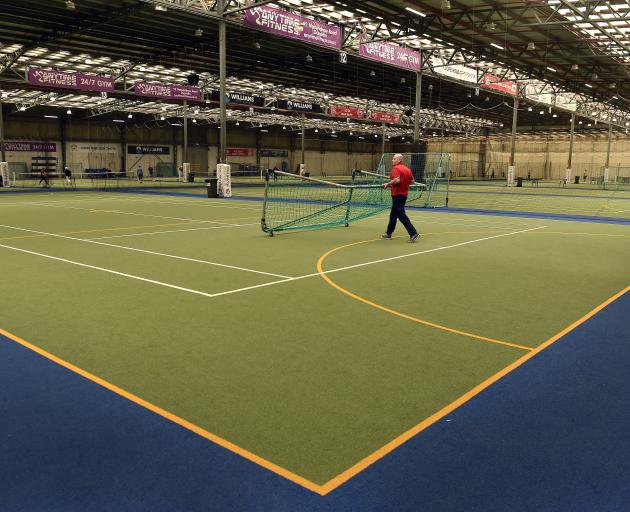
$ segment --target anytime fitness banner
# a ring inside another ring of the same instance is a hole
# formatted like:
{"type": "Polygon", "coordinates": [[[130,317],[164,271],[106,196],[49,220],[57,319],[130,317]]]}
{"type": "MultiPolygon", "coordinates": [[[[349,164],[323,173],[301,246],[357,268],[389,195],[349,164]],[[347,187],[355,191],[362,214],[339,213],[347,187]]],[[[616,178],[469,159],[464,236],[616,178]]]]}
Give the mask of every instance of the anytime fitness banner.
{"type": "Polygon", "coordinates": [[[400,114],[385,112],[372,112],[370,115],[370,120],[385,123],[396,124],[400,123],[401,119],[401,115],[400,114]]]}
{"type": "Polygon", "coordinates": [[[18,142],[4,141],[4,147],[5,151],[26,152],[51,153],[56,152],[56,143],[48,142],[18,142]]]}
{"type": "Polygon", "coordinates": [[[75,73],[52,70],[29,68],[28,73],[28,83],[40,86],[89,91],[108,92],[113,92],[115,89],[115,82],[114,78],[80,73],[75,73]]]}
{"type": "Polygon", "coordinates": [[[158,83],[152,83],[141,81],[137,81],[134,85],[134,94],[138,96],[180,100],[201,101],[201,92],[200,88],[193,86],[189,86],[158,83]]]}
{"type": "Polygon", "coordinates": [[[330,106],[329,111],[330,116],[345,118],[356,119],[365,119],[365,110],[360,108],[355,107],[343,106],[330,106]]]}
{"type": "Polygon", "coordinates": [[[304,42],[335,49],[341,49],[342,35],[340,26],[325,23],[297,15],[290,12],[265,5],[245,10],[244,24],[246,26],[283,37],[294,39],[304,42]]]}
{"type": "Polygon", "coordinates": [[[498,91],[509,95],[516,96],[518,92],[518,90],[516,82],[508,81],[499,81],[498,77],[488,73],[487,73],[482,76],[481,85],[486,88],[498,91]]]}
{"type": "Polygon", "coordinates": [[[359,52],[360,56],[373,60],[409,70],[419,72],[421,69],[421,53],[400,46],[385,42],[376,41],[361,43],[359,46],[359,52]]]}

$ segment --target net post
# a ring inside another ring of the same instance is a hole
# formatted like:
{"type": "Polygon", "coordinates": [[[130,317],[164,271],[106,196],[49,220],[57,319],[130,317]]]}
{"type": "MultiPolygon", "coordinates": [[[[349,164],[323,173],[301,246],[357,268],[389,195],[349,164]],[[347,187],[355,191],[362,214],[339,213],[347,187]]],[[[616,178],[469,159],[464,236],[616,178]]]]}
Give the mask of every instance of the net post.
{"type": "MultiPolygon", "coordinates": [[[[345,227],[349,227],[349,223],[350,211],[352,203],[352,199],[354,188],[350,188],[349,190],[349,194],[348,198],[346,211],[345,218],[345,227]]],[[[354,177],[354,171],[353,173],[353,179],[354,177]]]]}
{"type": "Polygon", "coordinates": [[[263,232],[268,233],[273,237],[273,232],[268,229],[266,222],[266,215],[268,198],[269,178],[269,172],[265,170],[264,177],[265,183],[263,199],[263,207],[261,221],[261,228],[263,232]]]}

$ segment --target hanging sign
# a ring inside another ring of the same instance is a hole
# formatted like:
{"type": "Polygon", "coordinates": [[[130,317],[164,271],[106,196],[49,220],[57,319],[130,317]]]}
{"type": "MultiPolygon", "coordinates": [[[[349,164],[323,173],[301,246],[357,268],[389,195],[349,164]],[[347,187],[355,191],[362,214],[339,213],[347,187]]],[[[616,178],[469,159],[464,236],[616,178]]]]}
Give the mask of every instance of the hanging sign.
{"type": "MultiPolygon", "coordinates": [[[[230,92],[226,94],[226,103],[231,104],[237,104],[253,106],[264,106],[265,98],[245,93],[230,92]]],[[[212,101],[220,101],[220,91],[212,91],[211,96],[212,101]]]]}
{"type": "Polygon", "coordinates": [[[56,152],[56,143],[50,142],[22,142],[4,141],[4,151],[27,152],[50,153],[56,152]]]}
{"type": "Polygon", "coordinates": [[[141,81],[137,81],[134,85],[134,94],[138,96],[178,100],[182,100],[201,101],[201,92],[200,88],[193,86],[158,83],[153,83],[141,81]]]}
{"type": "Polygon", "coordinates": [[[439,75],[470,83],[477,83],[478,79],[477,69],[458,64],[453,64],[445,65],[446,60],[438,56],[431,56],[431,62],[434,72],[439,75]]]}
{"type": "Polygon", "coordinates": [[[301,112],[306,112],[321,113],[322,111],[321,105],[303,101],[295,100],[278,100],[277,103],[279,109],[289,110],[301,112]]]}
{"type": "Polygon", "coordinates": [[[359,53],[362,57],[405,69],[413,71],[421,71],[421,56],[420,52],[405,48],[391,43],[380,41],[372,41],[359,44],[359,53]]]}
{"type": "Polygon", "coordinates": [[[260,151],[260,155],[261,157],[284,158],[288,157],[288,151],[286,150],[274,150],[264,149],[260,151]]]}
{"type": "Polygon", "coordinates": [[[226,148],[226,156],[231,157],[252,157],[255,155],[254,151],[256,150],[249,148],[226,148]]]}
{"type": "Polygon", "coordinates": [[[113,92],[115,88],[115,78],[102,76],[52,70],[48,70],[33,68],[29,68],[28,73],[28,83],[39,86],[69,89],[74,89],[88,91],[113,92]]]}
{"type": "Polygon", "coordinates": [[[396,124],[400,123],[401,119],[401,115],[399,114],[387,112],[372,112],[369,118],[370,120],[385,123],[396,124]]]}
{"type": "Polygon", "coordinates": [[[127,145],[127,153],[130,155],[134,154],[141,155],[149,155],[153,154],[168,155],[170,154],[170,148],[167,146],[149,146],[127,145]]]}
{"type": "Polygon", "coordinates": [[[488,73],[485,73],[482,77],[481,81],[481,85],[485,88],[490,89],[507,94],[514,96],[518,95],[518,88],[516,82],[508,81],[499,81],[498,77],[488,73]]]}
{"type": "Polygon", "coordinates": [[[87,153],[109,153],[111,154],[118,153],[120,147],[116,145],[102,144],[78,143],[70,145],[70,152],[87,153]]]}
{"type": "Polygon", "coordinates": [[[342,44],[342,33],[339,26],[318,21],[291,13],[291,12],[264,5],[245,10],[244,22],[245,26],[284,37],[329,48],[340,49],[342,44]]]}
{"type": "Polygon", "coordinates": [[[347,106],[330,106],[329,111],[329,115],[336,117],[356,119],[365,119],[365,110],[360,108],[347,106]]]}

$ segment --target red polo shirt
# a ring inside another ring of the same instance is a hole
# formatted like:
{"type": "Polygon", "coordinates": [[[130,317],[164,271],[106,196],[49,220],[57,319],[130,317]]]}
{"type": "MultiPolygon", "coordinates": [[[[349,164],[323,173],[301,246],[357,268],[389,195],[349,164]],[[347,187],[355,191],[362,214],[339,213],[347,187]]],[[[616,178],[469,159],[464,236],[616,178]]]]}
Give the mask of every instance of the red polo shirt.
{"type": "Polygon", "coordinates": [[[399,164],[393,166],[390,176],[390,181],[396,178],[400,178],[400,183],[391,186],[391,195],[393,196],[402,195],[407,196],[408,194],[410,184],[414,182],[414,178],[412,173],[410,169],[400,162],[399,164]]]}

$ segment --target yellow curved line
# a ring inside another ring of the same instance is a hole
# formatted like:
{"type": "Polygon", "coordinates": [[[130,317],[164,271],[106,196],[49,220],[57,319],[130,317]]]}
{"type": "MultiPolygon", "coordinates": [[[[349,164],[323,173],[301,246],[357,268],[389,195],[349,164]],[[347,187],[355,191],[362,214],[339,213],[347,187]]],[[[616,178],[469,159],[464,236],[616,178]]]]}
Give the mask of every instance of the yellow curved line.
{"type": "Polygon", "coordinates": [[[368,240],[346,244],[332,249],[323,254],[317,261],[317,270],[319,274],[326,282],[339,291],[351,298],[388,313],[420,324],[478,340],[482,341],[511,347],[527,351],[533,350],[533,348],[506,341],[478,335],[414,317],[400,312],[374,302],[353,293],[339,285],[331,279],[328,276],[323,269],[323,262],[332,254],[345,248],[357,245],[374,242],[380,239],[372,239],[368,240]]]}

